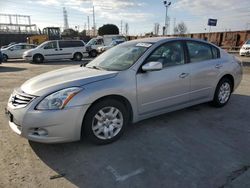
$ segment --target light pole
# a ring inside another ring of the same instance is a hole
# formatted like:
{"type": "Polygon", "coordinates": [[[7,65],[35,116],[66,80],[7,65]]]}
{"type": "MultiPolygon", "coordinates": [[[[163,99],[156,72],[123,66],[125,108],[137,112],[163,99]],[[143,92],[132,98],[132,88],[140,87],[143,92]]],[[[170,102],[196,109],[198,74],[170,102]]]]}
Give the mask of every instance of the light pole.
{"type": "Polygon", "coordinates": [[[167,17],[168,12],[168,8],[171,4],[170,0],[169,2],[167,1],[163,1],[165,8],[166,6],[166,11],[165,24],[165,28],[163,30],[163,34],[166,35],[167,34],[168,26],[168,15],[167,17]]]}

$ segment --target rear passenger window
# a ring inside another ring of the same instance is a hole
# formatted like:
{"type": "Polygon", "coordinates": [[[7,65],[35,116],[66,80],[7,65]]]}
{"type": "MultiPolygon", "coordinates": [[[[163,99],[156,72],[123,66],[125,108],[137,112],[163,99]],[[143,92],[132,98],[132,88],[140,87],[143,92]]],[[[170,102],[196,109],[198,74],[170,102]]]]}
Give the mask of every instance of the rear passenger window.
{"type": "Polygon", "coordinates": [[[207,44],[199,42],[189,41],[187,41],[187,45],[189,53],[190,61],[191,62],[197,62],[209,60],[213,59],[213,55],[211,46],[207,44]]]}
{"type": "Polygon", "coordinates": [[[212,46],[211,46],[214,60],[215,59],[220,58],[220,53],[218,49],[216,47],[212,46]]]}
{"type": "Polygon", "coordinates": [[[66,48],[79,47],[83,47],[84,45],[84,43],[80,41],[59,41],[59,44],[60,48],[66,48]]]}

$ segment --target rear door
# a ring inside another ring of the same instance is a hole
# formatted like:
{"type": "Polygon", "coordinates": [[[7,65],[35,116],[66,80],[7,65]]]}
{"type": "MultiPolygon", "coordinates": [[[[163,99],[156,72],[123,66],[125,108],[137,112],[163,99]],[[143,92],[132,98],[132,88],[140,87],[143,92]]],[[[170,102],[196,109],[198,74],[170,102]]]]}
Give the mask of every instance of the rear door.
{"type": "Polygon", "coordinates": [[[175,41],[166,43],[157,48],[147,59],[145,63],[155,61],[163,63],[163,69],[159,71],[143,72],[139,72],[136,77],[137,85],[137,92],[138,110],[140,115],[141,115],[177,106],[187,103],[189,100],[190,79],[189,74],[190,74],[189,65],[185,63],[185,57],[184,52],[183,43],[179,41],[175,41]]]}
{"type": "Polygon", "coordinates": [[[189,54],[190,64],[189,62],[191,72],[190,77],[191,81],[190,90],[190,101],[195,100],[193,101],[201,100],[205,99],[212,95],[212,93],[214,86],[215,81],[220,73],[220,69],[222,68],[222,64],[219,57],[220,56],[219,51],[217,48],[209,44],[201,42],[193,41],[186,41],[187,47],[189,54]]]}
{"type": "Polygon", "coordinates": [[[60,57],[63,58],[68,59],[73,58],[74,46],[74,41],[58,41],[59,45],[60,57]]]}

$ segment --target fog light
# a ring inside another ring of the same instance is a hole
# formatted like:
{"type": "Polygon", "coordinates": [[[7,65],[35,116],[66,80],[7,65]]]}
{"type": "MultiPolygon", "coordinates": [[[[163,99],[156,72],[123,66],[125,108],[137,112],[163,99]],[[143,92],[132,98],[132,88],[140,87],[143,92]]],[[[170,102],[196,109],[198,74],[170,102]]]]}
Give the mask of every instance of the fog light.
{"type": "Polygon", "coordinates": [[[47,136],[48,135],[48,131],[44,129],[40,128],[36,128],[32,130],[31,131],[33,135],[42,136],[47,136]]]}

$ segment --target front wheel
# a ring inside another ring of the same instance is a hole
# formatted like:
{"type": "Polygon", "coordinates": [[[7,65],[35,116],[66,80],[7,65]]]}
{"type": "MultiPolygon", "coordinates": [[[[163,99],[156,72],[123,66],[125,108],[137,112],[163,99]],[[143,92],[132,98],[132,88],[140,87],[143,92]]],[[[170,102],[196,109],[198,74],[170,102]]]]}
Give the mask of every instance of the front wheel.
{"type": "Polygon", "coordinates": [[[89,56],[92,57],[96,57],[98,54],[96,50],[92,50],[89,52],[89,56]]]}
{"type": "Polygon", "coordinates": [[[231,80],[227,78],[222,78],[224,79],[221,79],[216,88],[215,95],[214,93],[213,105],[217,107],[221,107],[225,105],[226,105],[229,100],[233,89],[232,86],[232,82],[231,80]]]}
{"type": "Polygon", "coordinates": [[[8,58],[9,57],[5,54],[3,54],[2,59],[3,62],[7,62],[8,58]]]}
{"type": "Polygon", "coordinates": [[[38,63],[43,63],[44,59],[42,55],[38,54],[36,54],[35,56],[34,54],[33,61],[33,62],[38,63]]]}
{"type": "Polygon", "coordinates": [[[83,123],[83,132],[90,140],[91,141],[97,144],[107,144],[115,141],[120,138],[124,131],[129,119],[127,110],[125,106],[120,102],[116,100],[109,99],[107,100],[101,101],[93,105],[87,113],[83,123]]]}

